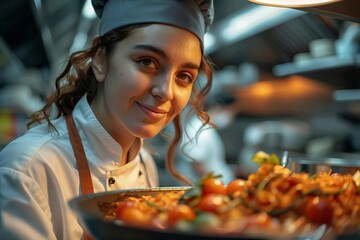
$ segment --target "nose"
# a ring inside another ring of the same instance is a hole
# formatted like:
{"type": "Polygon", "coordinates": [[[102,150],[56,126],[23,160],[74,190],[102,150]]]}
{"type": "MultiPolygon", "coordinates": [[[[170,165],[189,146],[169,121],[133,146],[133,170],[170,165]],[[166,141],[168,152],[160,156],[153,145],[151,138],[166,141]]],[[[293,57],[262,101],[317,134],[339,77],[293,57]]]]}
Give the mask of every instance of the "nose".
{"type": "Polygon", "coordinates": [[[162,75],[158,75],[155,80],[151,91],[152,95],[158,97],[160,100],[165,101],[172,100],[173,98],[173,91],[174,85],[173,87],[174,82],[173,79],[172,74],[160,74],[162,75]]]}

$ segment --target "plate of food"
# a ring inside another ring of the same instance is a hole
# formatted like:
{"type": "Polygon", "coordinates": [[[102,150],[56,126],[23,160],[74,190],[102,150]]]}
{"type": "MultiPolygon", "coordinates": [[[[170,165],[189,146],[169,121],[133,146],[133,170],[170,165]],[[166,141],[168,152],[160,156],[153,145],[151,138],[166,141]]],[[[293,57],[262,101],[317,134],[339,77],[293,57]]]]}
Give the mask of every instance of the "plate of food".
{"type": "Polygon", "coordinates": [[[261,158],[254,158],[260,165],[257,171],[252,174],[246,179],[237,179],[224,186],[220,176],[210,173],[197,182],[194,186],[174,187],[164,187],[144,189],[130,189],[84,195],[71,200],[69,204],[80,217],[88,233],[97,239],[160,239],[164,240],[171,239],[210,239],[214,240],[227,239],[339,239],[347,234],[358,237],[360,225],[360,171],[353,174],[325,172],[321,172],[311,175],[305,172],[293,172],[289,169],[280,165],[274,156],[267,156],[262,153],[261,158]]]}

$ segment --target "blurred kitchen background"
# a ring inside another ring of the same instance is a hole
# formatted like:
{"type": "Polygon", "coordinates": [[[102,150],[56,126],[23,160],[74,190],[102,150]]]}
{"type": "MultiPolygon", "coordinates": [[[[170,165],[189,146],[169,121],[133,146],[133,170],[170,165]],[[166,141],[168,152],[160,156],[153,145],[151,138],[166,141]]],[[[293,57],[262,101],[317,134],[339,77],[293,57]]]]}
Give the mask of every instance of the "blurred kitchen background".
{"type": "MultiPolygon", "coordinates": [[[[229,178],[238,177],[245,177],[257,168],[251,161],[252,155],[259,150],[281,154],[285,149],[293,156],[330,157],[360,161],[360,1],[345,0],[317,7],[301,8],[283,8],[263,6],[244,0],[214,0],[215,14],[214,24],[206,37],[206,52],[215,63],[214,85],[207,103],[217,129],[204,138],[210,141],[202,144],[200,140],[195,147],[199,151],[191,156],[207,159],[215,156],[210,150],[215,151],[219,160],[215,165],[200,164],[195,167],[200,169],[193,174],[193,178],[202,172],[201,168],[211,167],[220,172],[222,167],[230,169],[229,178]]],[[[64,66],[65,60],[71,52],[90,46],[91,39],[98,31],[98,23],[88,0],[0,0],[0,149],[13,139],[24,133],[29,114],[41,108],[45,97],[52,89],[54,78],[64,66]]],[[[161,171],[161,185],[169,185],[178,184],[175,180],[166,174],[164,158],[164,136],[160,136],[149,142],[159,154],[155,156],[161,171]]],[[[180,160],[186,156],[180,156],[178,162],[187,163],[188,167],[179,166],[186,175],[195,168],[189,159],[180,160]]]]}

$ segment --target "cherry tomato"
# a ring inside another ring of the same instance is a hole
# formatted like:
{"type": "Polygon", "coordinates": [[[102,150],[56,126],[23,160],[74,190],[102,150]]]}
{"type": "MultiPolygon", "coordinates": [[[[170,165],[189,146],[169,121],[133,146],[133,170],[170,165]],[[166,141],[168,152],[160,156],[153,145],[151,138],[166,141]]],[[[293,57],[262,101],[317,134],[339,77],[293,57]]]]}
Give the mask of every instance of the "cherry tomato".
{"type": "Polygon", "coordinates": [[[116,207],[115,211],[117,218],[119,218],[120,220],[123,210],[125,209],[133,207],[136,207],[137,203],[134,201],[127,200],[120,202],[118,206],[116,207]]]}
{"type": "Polygon", "coordinates": [[[175,225],[178,221],[183,220],[189,221],[193,220],[196,216],[194,210],[190,207],[188,205],[182,204],[178,204],[180,205],[176,205],[169,209],[168,213],[168,217],[167,222],[169,226],[171,226],[175,225]]]}
{"type": "Polygon", "coordinates": [[[240,179],[236,179],[229,183],[226,187],[227,194],[231,196],[236,192],[241,191],[247,186],[247,184],[246,180],[240,179]]]}
{"type": "Polygon", "coordinates": [[[259,228],[263,227],[265,228],[269,228],[273,222],[271,218],[268,214],[264,212],[260,212],[252,215],[248,218],[248,222],[247,223],[248,227],[252,227],[253,226],[259,228]]]}
{"type": "Polygon", "coordinates": [[[226,195],[226,189],[222,181],[218,179],[214,178],[210,178],[205,180],[204,180],[202,184],[202,195],[213,194],[217,194],[226,195]]]}
{"type": "Polygon", "coordinates": [[[306,218],[308,218],[311,222],[319,224],[324,224],[331,225],[332,223],[333,213],[333,209],[330,200],[329,200],[325,197],[321,197],[317,196],[309,200],[306,205],[305,212],[304,214],[306,218]]]}
{"type": "Polygon", "coordinates": [[[156,215],[151,218],[150,226],[153,228],[158,229],[162,229],[166,228],[167,224],[167,213],[163,212],[160,213],[156,215]]]}
{"type": "Polygon", "coordinates": [[[200,201],[198,205],[197,204],[197,208],[203,211],[217,213],[219,207],[223,206],[225,202],[224,197],[222,194],[217,194],[211,193],[213,194],[209,194],[202,196],[200,201]]]}
{"type": "Polygon", "coordinates": [[[125,224],[137,226],[149,226],[151,222],[151,217],[147,214],[137,208],[133,207],[131,207],[123,210],[121,214],[120,220],[122,220],[125,224]]]}

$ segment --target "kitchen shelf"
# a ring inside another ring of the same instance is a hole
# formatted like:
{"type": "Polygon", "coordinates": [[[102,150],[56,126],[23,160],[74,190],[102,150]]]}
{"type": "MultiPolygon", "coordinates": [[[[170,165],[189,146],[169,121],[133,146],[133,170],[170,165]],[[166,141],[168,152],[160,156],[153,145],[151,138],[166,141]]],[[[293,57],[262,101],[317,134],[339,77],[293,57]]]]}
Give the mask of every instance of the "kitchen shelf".
{"type": "Polygon", "coordinates": [[[338,102],[360,102],[360,89],[341,89],[343,90],[338,90],[334,91],[334,100],[338,102]]]}
{"type": "Polygon", "coordinates": [[[360,68],[360,54],[350,54],[346,55],[339,56],[337,55],[311,59],[305,60],[301,62],[293,62],[276,65],[273,68],[273,74],[278,77],[280,77],[297,74],[302,74],[327,70],[333,69],[352,68],[360,68]]]}

